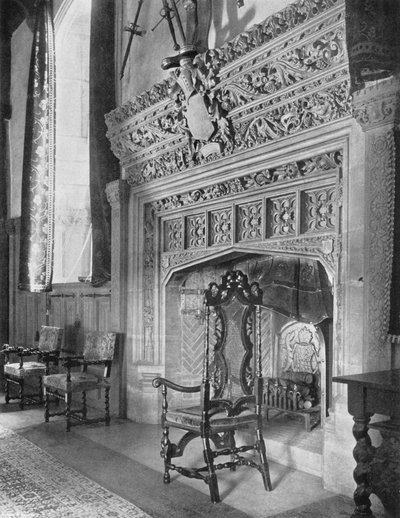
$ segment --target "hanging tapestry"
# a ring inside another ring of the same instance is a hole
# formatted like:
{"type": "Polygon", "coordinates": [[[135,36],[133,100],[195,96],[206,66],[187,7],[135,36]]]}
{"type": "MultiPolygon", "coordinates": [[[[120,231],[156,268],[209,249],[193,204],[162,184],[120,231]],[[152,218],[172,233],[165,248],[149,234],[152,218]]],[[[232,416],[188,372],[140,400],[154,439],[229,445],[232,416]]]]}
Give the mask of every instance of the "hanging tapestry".
{"type": "Polygon", "coordinates": [[[104,115],[115,108],[115,98],[114,39],[114,0],[96,0],[92,5],[91,22],[90,55],[90,197],[92,228],[92,244],[93,248],[92,261],[92,284],[99,287],[111,278],[111,209],[107,199],[105,190],[107,183],[118,178],[118,163],[110,148],[110,144],[106,136],[107,129],[104,115]]]}
{"type": "Polygon", "coordinates": [[[52,0],[37,0],[35,7],[36,18],[33,39],[28,85],[22,183],[21,227],[19,283],[19,288],[32,292],[41,292],[51,290],[54,236],[54,184],[55,146],[55,71],[54,32],[52,16],[52,0]]]}

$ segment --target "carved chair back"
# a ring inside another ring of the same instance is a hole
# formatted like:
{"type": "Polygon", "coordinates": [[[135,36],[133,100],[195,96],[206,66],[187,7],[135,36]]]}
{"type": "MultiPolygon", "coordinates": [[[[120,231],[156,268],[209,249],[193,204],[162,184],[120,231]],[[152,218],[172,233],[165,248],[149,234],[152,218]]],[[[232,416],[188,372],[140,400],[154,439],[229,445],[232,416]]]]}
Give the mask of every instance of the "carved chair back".
{"type": "Polygon", "coordinates": [[[215,406],[216,400],[232,400],[232,415],[241,411],[244,407],[249,406],[253,407],[262,397],[261,338],[261,314],[262,292],[256,282],[249,285],[247,277],[240,271],[233,271],[227,273],[222,279],[222,284],[211,283],[205,293],[205,345],[202,382],[203,388],[203,407],[215,406]]]}

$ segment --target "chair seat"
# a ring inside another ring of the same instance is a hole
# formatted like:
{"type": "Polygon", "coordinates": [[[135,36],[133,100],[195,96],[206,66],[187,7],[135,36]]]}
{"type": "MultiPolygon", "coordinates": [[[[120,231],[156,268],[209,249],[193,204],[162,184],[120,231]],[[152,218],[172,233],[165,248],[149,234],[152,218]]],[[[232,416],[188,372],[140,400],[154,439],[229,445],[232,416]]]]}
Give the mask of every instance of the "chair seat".
{"type": "Polygon", "coordinates": [[[71,381],[67,382],[67,377],[65,373],[61,374],[54,374],[43,377],[43,386],[51,389],[66,392],[78,392],[96,388],[102,386],[102,384],[96,375],[87,373],[75,372],[77,373],[71,373],[71,381]]]}
{"type": "MultiPolygon", "coordinates": [[[[224,428],[232,429],[232,427],[240,426],[244,426],[247,424],[253,424],[257,419],[257,415],[253,412],[249,410],[245,410],[236,416],[228,416],[224,409],[214,409],[209,413],[214,412],[210,416],[210,425],[212,430],[216,432],[224,430],[224,428]]],[[[202,419],[200,406],[195,406],[193,407],[185,408],[168,411],[166,418],[166,424],[170,426],[181,427],[188,429],[196,430],[200,428],[201,421],[202,419]]]]}
{"type": "Polygon", "coordinates": [[[37,362],[23,362],[23,368],[20,368],[20,364],[16,363],[6,364],[4,367],[4,373],[10,376],[18,378],[23,378],[29,376],[39,376],[44,375],[46,371],[46,367],[43,363],[37,362]]]}

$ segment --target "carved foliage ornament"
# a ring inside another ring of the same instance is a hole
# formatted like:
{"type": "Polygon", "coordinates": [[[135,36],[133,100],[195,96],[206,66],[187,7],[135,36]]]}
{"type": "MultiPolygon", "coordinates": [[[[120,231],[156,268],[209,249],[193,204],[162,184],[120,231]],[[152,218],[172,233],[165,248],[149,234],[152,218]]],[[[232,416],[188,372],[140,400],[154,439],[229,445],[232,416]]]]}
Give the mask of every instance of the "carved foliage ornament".
{"type": "MultiPolygon", "coordinates": [[[[268,18],[262,23],[255,26],[249,31],[238,36],[232,41],[227,43],[219,49],[214,49],[207,51],[205,60],[208,67],[211,61],[218,69],[232,62],[254,49],[289,31],[339,4],[341,0],[298,0],[297,2],[268,18]]],[[[149,90],[139,95],[106,115],[106,120],[109,127],[123,122],[141,112],[168,98],[168,91],[174,78],[169,79],[155,85],[149,90]]]]}
{"type": "Polygon", "coordinates": [[[219,156],[225,156],[347,116],[349,112],[349,86],[344,48],[344,9],[332,9],[342,1],[302,0],[278,13],[219,49],[212,49],[192,59],[184,59],[169,81],[135,99],[132,105],[116,110],[107,116],[108,133],[115,154],[119,157],[131,184],[141,184],[214,160],[219,156]],[[307,21],[313,24],[313,30],[307,25],[301,33],[289,33],[286,39],[273,39],[307,21]],[[161,96],[169,92],[176,105],[161,96]],[[130,125],[121,126],[125,115],[128,120],[131,113],[130,125]],[[200,109],[205,112],[202,117],[192,116],[200,109]],[[138,110],[144,101],[146,106],[140,116],[138,110]],[[239,59],[253,51],[247,60],[239,59]],[[324,13],[320,20],[313,20],[317,15],[324,13]]]}
{"type": "Polygon", "coordinates": [[[332,171],[342,166],[343,157],[342,150],[337,151],[315,156],[310,158],[300,160],[272,168],[268,168],[220,183],[215,184],[199,189],[161,199],[151,203],[155,212],[162,212],[203,203],[204,201],[213,200],[239,193],[249,192],[265,188],[266,186],[310,176],[314,174],[332,171]]]}

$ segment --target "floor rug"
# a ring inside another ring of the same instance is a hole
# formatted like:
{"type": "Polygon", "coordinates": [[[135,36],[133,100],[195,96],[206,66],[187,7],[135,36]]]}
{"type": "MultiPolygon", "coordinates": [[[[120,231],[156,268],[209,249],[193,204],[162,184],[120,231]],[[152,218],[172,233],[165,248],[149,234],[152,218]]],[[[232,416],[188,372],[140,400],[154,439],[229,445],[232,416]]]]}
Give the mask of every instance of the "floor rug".
{"type": "Polygon", "coordinates": [[[0,426],[0,518],[73,518],[77,517],[94,518],[149,518],[151,517],[139,508],[62,463],[23,437],[5,428],[0,426]]]}

